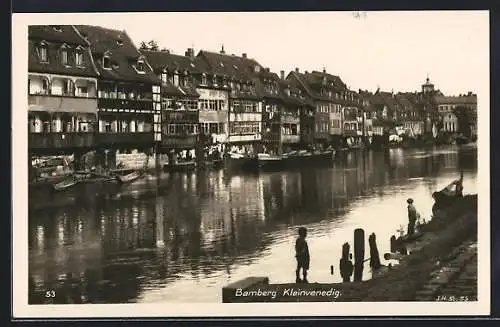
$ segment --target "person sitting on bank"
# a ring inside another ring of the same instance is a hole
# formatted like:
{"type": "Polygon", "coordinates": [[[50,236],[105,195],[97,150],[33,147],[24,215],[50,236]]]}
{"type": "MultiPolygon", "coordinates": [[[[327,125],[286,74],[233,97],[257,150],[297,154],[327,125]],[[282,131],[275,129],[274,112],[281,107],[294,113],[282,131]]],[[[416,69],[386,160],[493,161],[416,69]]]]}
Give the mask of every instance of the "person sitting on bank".
{"type": "Polygon", "coordinates": [[[415,207],[413,204],[413,199],[409,198],[408,200],[407,198],[408,207],[407,205],[408,213],[408,217],[409,221],[408,228],[408,234],[409,236],[414,234],[415,230],[415,226],[417,218],[417,212],[415,207]]]}
{"type": "Polygon", "coordinates": [[[304,227],[300,227],[298,231],[299,237],[297,238],[295,246],[296,254],[295,256],[297,261],[296,276],[296,283],[305,282],[303,283],[308,283],[307,276],[307,271],[309,268],[310,258],[309,254],[308,245],[305,239],[307,235],[307,229],[304,227]],[[300,272],[301,268],[302,270],[303,280],[300,279],[300,272]]]}

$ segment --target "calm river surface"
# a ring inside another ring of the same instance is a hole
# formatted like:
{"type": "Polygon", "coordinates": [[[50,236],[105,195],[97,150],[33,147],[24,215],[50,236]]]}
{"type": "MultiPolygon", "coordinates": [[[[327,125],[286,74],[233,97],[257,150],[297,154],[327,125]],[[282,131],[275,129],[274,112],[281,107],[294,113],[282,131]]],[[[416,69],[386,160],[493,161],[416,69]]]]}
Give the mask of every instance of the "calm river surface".
{"type": "MultiPolygon", "coordinates": [[[[199,302],[221,302],[221,288],[227,284],[249,276],[268,276],[271,282],[293,282],[295,278],[294,244],[299,226],[307,226],[309,248],[311,253],[310,282],[341,282],[338,266],[342,243],[348,241],[352,246],[354,228],[365,228],[366,239],[371,232],[376,233],[380,256],[389,250],[389,237],[407,222],[406,199],[412,197],[418,210],[424,218],[429,218],[432,204],[431,194],[458,178],[460,169],[464,170],[464,194],[476,193],[477,153],[475,148],[448,146],[424,150],[410,149],[392,149],[385,152],[362,151],[339,156],[332,167],[268,173],[257,175],[228,173],[223,170],[183,174],[161,174],[115,190],[84,184],[73,190],[55,195],[34,191],[30,194],[29,233],[29,251],[30,303],[45,303],[44,292],[53,290],[57,293],[52,303],[199,302]],[[331,265],[335,266],[333,276],[330,270],[331,265]]],[[[371,278],[369,268],[364,269],[364,279],[371,278]]]]}

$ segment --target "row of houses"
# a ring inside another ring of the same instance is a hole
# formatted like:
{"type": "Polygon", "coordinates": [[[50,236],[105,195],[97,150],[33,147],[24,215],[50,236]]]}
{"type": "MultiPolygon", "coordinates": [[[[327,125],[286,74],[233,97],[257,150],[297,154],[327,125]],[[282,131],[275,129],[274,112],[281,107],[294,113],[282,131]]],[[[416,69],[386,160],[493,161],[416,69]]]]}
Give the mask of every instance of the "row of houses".
{"type": "Polygon", "coordinates": [[[388,121],[409,130],[416,135],[427,133],[445,117],[444,130],[454,131],[458,129],[457,117],[452,118],[454,107],[464,104],[473,112],[478,112],[474,93],[458,97],[447,97],[435,90],[428,80],[419,92],[403,93],[356,91],[349,89],[342,79],[325,71],[301,72],[298,68],[286,74],[281,70],[279,76],[244,53],[240,55],[226,54],[223,47],[218,53],[188,48],[182,56],[165,50],[138,49],[125,31],[85,25],[29,25],[28,122],[30,154],[80,153],[91,150],[106,151],[113,162],[114,153],[135,151],[167,153],[172,150],[201,149],[211,146],[249,153],[261,151],[279,152],[285,149],[312,145],[323,146],[339,144],[348,140],[356,142],[387,132],[388,121]]]}

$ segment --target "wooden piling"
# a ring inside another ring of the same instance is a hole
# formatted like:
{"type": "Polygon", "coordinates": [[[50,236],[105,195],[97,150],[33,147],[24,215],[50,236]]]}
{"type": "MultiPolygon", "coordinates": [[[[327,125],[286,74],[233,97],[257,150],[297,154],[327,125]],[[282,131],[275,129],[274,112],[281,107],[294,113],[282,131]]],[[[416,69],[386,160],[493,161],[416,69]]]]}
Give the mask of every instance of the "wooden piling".
{"type": "Polygon", "coordinates": [[[376,236],[373,232],[369,237],[368,242],[369,240],[370,254],[370,266],[372,270],[376,270],[380,269],[381,266],[379,254],[376,242],[376,236]]]}
{"type": "Polygon", "coordinates": [[[343,244],[342,249],[342,258],[341,256],[339,267],[341,276],[343,280],[343,282],[350,282],[350,279],[353,272],[353,265],[350,259],[350,246],[347,242],[343,244]]]}
{"type": "Polygon", "coordinates": [[[362,281],[363,269],[365,252],[365,248],[364,229],[359,228],[354,231],[354,281],[362,281]]]}
{"type": "Polygon", "coordinates": [[[395,235],[392,235],[390,239],[390,252],[393,253],[397,252],[397,241],[395,235]]]}

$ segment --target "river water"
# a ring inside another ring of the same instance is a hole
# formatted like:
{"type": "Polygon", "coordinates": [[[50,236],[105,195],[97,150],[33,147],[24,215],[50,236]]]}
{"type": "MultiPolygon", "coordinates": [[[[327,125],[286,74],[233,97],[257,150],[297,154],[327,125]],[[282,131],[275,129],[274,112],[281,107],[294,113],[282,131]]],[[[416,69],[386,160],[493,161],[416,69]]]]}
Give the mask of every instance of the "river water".
{"type": "MultiPolygon", "coordinates": [[[[389,248],[389,238],[407,223],[406,200],[410,196],[423,218],[429,219],[432,205],[431,194],[458,178],[461,169],[464,173],[464,194],[477,193],[477,152],[475,147],[446,146],[427,149],[391,149],[385,152],[361,151],[339,155],[332,167],[308,168],[301,170],[255,174],[231,174],[223,170],[184,174],[177,173],[154,176],[114,190],[83,185],[62,194],[50,195],[44,191],[30,193],[29,230],[29,251],[30,303],[48,303],[44,293],[53,289],[56,295],[49,303],[221,302],[222,286],[249,276],[268,276],[272,283],[286,283],[295,281],[294,245],[299,225],[307,227],[311,264],[308,278],[310,282],[341,282],[338,266],[342,243],[349,242],[352,246],[354,228],[364,228],[366,237],[375,232],[381,257],[389,248]]],[[[372,277],[368,266],[364,271],[364,280],[372,277]]]]}

